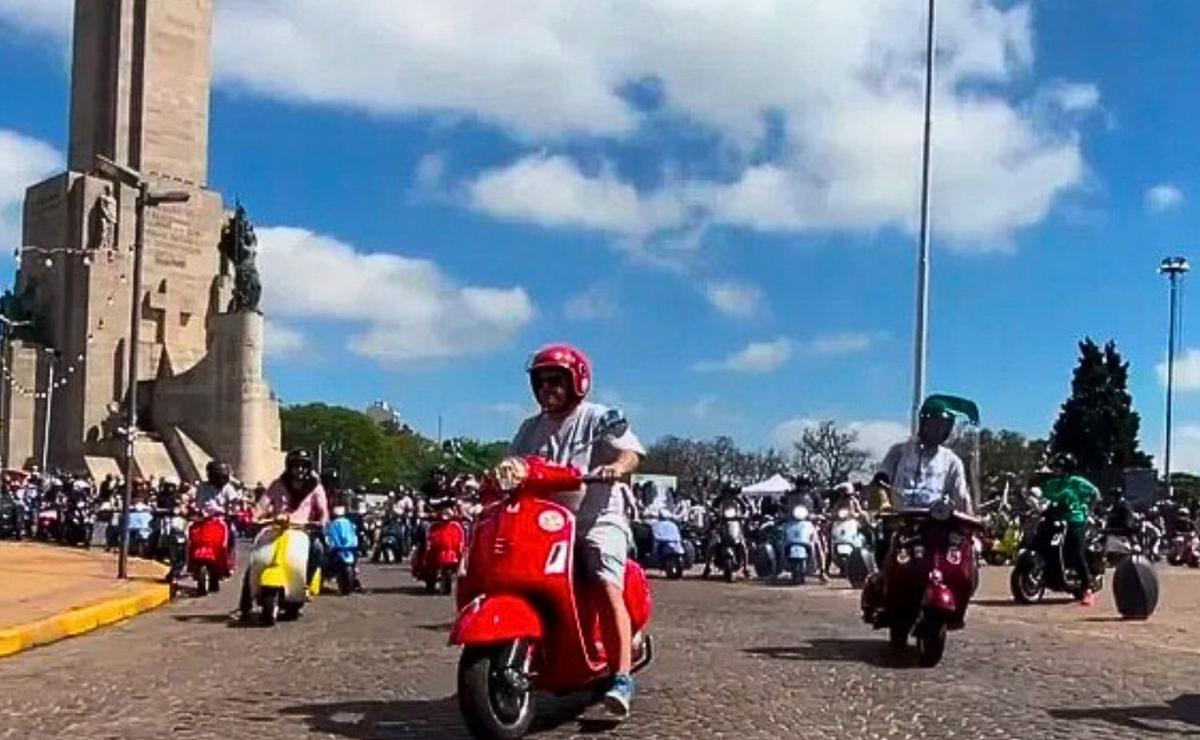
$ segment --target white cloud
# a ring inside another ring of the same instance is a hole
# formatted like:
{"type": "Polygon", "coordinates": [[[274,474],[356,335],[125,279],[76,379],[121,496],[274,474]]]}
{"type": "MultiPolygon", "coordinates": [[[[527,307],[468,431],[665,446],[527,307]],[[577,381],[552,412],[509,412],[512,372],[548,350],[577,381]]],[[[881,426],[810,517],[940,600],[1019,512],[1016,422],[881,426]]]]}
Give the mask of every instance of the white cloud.
{"type": "Polygon", "coordinates": [[[439,152],[433,152],[420,157],[414,172],[414,184],[419,193],[438,193],[442,188],[444,184],[446,165],[445,155],[439,152]]]}
{"type": "Polygon", "coordinates": [[[0,0],[0,27],[9,26],[37,34],[58,38],[67,38],[71,32],[73,5],[71,0],[0,0]]]}
{"type": "Polygon", "coordinates": [[[836,357],[860,353],[869,350],[874,342],[871,334],[858,332],[848,332],[818,336],[805,342],[802,348],[807,354],[818,357],[836,357]]]}
{"type": "Polygon", "coordinates": [[[531,222],[546,227],[577,227],[627,235],[643,235],[664,228],[671,228],[681,224],[684,214],[681,203],[671,195],[643,196],[631,185],[621,181],[608,166],[593,174],[584,174],[574,161],[564,156],[529,155],[503,168],[486,172],[468,186],[470,199],[475,208],[496,217],[531,222]]]}
{"type": "Polygon", "coordinates": [[[534,306],[521,287],[497,288],[458,285],[442,273],[434,263],[390,253],[363,253],[338,240],[294,227],[270,227],[257,230],[261,246],[259,261],[263,274],[265,311],[284,318],[313,318],[346,322],[354,327],[348,341],[352,352],[387,363],[402,363],[482,353],[506,345],[534,316],[534,306]]]}
{"type": "Polygon", "coordinates": [[[751,343],[741,350],[719,361],[705,361],[697,363],[692,367],[696,370],[703,372],[722,371],[759,374],[772,372],[784,365],[793,353],[793,343],[784,337],[773,341],[751,343]]]}
{"type": "Polygon", "coordinates": [[[9,130],[0,129],[0,253],[11,255],[12,251],[21,246],[21,210],[26,188],[63,168],[62,155],[54,148],[40,141],[9,130]]]}
{"type": "Polygon", "coordinates": [[[1177,186],[1167,183],[1162,183],[1149,188],[1146,192],[1144,198],[1145,207],[1148,212],[1156,214],[1165,212],[1181,205],[1184,199],[1183,193],[1177,186]]]}
{"type": "Polygon", "coordinates": [[[299,330],[293,327],[273,321],[268,320],[264,329],[266,354],[271,357],[283,358],[298,355],[308,346],[307,337],[299,330]]]}
{"type": "Polygon", "coordinates": [[[511,402],[498,402],[489,405],[487,410],[494,414],[515,419],[522,419],[532,415],[536,412],[532,407],[511,402]]]}
{"type": "MultiPolygon", "coordinates": [[[[858,445],[869,453],[871,462],[880,461],[893,444],[906,440],[910,435],[909,426],[896,421],[876,419],[874,420],[855,420],[837,423],[842,428],[855,432],[858,436],[858,445]]],[[[805,429],[817,426],[821,420],[807,417],[798,417],[780,423],[772,430],[771,439],[774,446],[781,451],[790,451],[794,441],[799,439],[805,429]]]]}
{"type": "MultiPolygon", "coordinates": [[[[642,191],[605,170],[584,175],[572,161],[548,154],[526,154],[507,168],[484,176],[475,204],[489,213],[551,226],[599,229],[627,235],[677,227],[685,209],[696,209],[714,222],[767,231],[840,230],[858,232],[915,228],[922,114],[924,21],[910,0],[839,2],[637,0],[566,5],[545,0],[518,3],[367,0],[341,4],[320,0],[224,0],[216,4],[215,60],[218,84],[303,104],[341,106],[381,114],[427,115],[497,124],[520,141],[542,145],[571,141],[617,145],[642,132],[710,132],[728,172],[710,179],[680,180],[642,191]],[[659,109],[640,108],[622,91],[648,79],[661,91],[659,109]],[[773,160],[750,163],[770,130],[781,139],[773,160]]],[[[1082,118],[1099,110],[1099,92],[1088,82],[1057,80],[1032,87],[1034,48],[1033,3],[1002,0],[946,0],[939,4],[937,88],[935,98],[934,229],[961,247],[1004,247],[1013,232],[1041,221],[1061,195],[1081,185],[1087,174],[1081,143],[1082,118]]],[[[35,30],[65,24],[65,0],[44,11],[42,0],[2,0],[0,20],[35,30]]],[[[667,162],[667,171],[694,172],[685,162],[667,162]]]]}
{"type": "MultiPolygon", "coordinates": [[[[1179,391],[1195,391],[1200,390],[1200,348],[1188,348],[1175,358],[1174,366],[1174,390],[1179,391]]],[[[1162,361],[1156,367],[1157,374],[1161,385],[1165,386],[1167,381],[1168,362],[1162,361]]]]}
{"type": "Polygon", "coordinates": [[[568,299],[564,307],[564,314],[569,321],[591,321],[609,319],[619,314],[619,306],[611,291],[611,287],[603,283],[596,283],[568,299]]]}
{"type": "MultiPolygon", "coordinates": [[[[1200,423],[1190,422],[1175,425],[1174,430],[1172,450],[1172,472],[1183,472],[1200,473],[1200,423]]],[[[1161,456],[1155,455],[1156,467],[1161,470],[1162,463],[1161,456]]]]}
{"type": "Polygon", "coordinates": [[[747,318],[755,315],[763,309],[764,301],[763,293],[757,286],[739,281],[716,281],[708,284],[705,289],[705,295],[710,304],[721,313],[728,316],[743,318],[747,318]]]}

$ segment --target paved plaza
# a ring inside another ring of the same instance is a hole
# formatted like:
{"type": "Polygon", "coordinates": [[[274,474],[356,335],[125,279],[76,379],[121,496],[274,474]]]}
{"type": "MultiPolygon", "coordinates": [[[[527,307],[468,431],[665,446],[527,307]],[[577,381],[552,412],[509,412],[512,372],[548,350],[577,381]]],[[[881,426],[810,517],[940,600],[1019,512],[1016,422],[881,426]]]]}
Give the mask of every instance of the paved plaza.
{"type": "MultiPolygon", "coordinates": [[[[867,630],[857,619],[857,594],[839,586],[788,588],[739,583],[655,581],[659,659],[641,678],[635,716],[607,737],[620,738],[1130,738],[1200,733],[1200,695],[1194,691],[1200,573],[1179,569],[1164,570],[1165,603],[1153,621],[1139,625],[1116,621],[1106,595],[1097,609],[1084,609],[1068,603],[1024,609],[1008,605],[1005,570],[990,569],[966,632],[952,634],[946,659],[938,669],[924,670],[886,650],[884,635],[867,630]]],[[[234,588],[204,599],[185,599],[116,627],[0,661],[0,737],[187,738],[239,737],[465,738],[453,694],[457,651],[444,643],[452,611],[450,599],[423,595],[402,566],[363,569],[367,595],[319,598],[298,622],[270,628],[231,627],[227,615],[234,605],[234,588]]],[[[575,700],[547,700],[541,738],[582,737],[597,729],[575,700]]]]}

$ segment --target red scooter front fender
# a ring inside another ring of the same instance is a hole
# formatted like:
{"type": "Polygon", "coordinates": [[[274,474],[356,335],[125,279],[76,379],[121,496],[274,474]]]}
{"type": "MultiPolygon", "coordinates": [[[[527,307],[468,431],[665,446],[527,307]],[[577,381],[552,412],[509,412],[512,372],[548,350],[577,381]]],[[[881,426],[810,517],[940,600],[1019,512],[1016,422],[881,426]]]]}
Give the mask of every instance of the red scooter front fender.
{"type": "Polygon", "coordinates": [[[527,639],[540,642],[544,634],[544,627],[540,616],[526,600],[510,595],[480,596],[469,603],[460,611],[450,632],[449,645],[473,646],[504,643],[517,639],[527,639]]]}

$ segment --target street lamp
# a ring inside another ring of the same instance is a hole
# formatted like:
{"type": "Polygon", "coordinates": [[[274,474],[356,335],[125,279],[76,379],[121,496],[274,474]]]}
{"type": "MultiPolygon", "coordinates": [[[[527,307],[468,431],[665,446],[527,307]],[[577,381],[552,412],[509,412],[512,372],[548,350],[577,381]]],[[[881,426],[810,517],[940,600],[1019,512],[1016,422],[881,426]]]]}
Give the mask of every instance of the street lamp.
{"type": "Polygon", "coordinates": [[[133,274],[127,383],[127,419],[125,439],[125,482],[121,511],[121,541],[118,565],[118,578],[127,578],[129,534],[128,517],[133,491],[134,448],[138,426],[137,393],[141,312],[142,270],[145,236],[145,210],[162,204],[187,202],[190,198],[190,193],[183,191],[150,192],[150,184],[140,172],[98,154],[95,159],[96,171],[117,183],[137,189],[133,274]]]}
{"type": "Polygon", "coordinates": [[[1166,405],[1164,471],[1168,497],[1173,499],[1173,491],[1171,476],[1172,424],[1174,372],[1175,368],[1176,331],[1178,313],[1178,292],[1180,280],[1191,269],[1187,259],[1183,257],[1170,257],[1162,259],[1158,273],[1167,275],[1169,282],[1169,324],[1166,405]]]}
{"type": "Polygon", "coordinates": [[[914,379],[911,418],[912,429],[915,435],[919,420],[919,411],[925,395],[928,328],[929,278],[930,268],[930,208],[931,119],[934,79],[935,35],[935,0],[928,0],[926,37],[924,115],[920,228],[917,273],[917,299],[914,350],[914,379]]]}

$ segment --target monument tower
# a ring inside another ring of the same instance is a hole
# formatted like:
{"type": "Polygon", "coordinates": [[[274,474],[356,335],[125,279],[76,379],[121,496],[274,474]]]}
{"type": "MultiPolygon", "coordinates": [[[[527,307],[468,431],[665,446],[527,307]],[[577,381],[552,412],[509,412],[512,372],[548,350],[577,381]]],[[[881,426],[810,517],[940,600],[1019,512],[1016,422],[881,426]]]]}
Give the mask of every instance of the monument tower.
{"type": "MultiPolygon", "coordinates": [[[[221,240],[233,216],[225,211],[220,194],[207,188],[212,0],[83,0],[75,5],[68,171],[28,188],[25,201],[22,254],[15,289],[4,312],[28,317],[32,325],[15,330],[8,351],[3,392],[7,419],[0,440],[7,465],[38,463],[45,453],[51,466],[110,471],[122,454],[132,298],[142,302],[137,379],[141,436],[133,454],[138,473],[196,478],[210,456],[227,460],[245,481],[265,480],[278,472],[280,435],[278,406],[262,377],[263,319],[256,306],[234,300],[234,284],[252,270],[252,250],[237,264],[221,240]],[[96,168],[97,154],[141,173],[154,190],[186,190],[189,201],[145,209],[142,295],[132,296],[133,247],[137,228],[136,188],[110,180],[96,168]]],[[[236,234],[252,238],[252,228],[240,217],[236,234]]]]}

